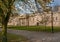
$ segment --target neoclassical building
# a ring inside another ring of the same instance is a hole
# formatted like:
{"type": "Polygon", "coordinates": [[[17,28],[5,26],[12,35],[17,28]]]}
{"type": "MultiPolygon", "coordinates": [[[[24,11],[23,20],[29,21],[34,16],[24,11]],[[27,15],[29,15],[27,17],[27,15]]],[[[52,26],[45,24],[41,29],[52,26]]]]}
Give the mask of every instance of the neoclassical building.
{"type": "MultiPolygon", "coordinates": [[[[10,17],[10,19],[8,25],[23,26],[35,26],[44,25],[51,26],[51,19],[52,21],[51,16],[51,12],[49,13],[43,12],[45,13],[41,13],[29,14],[22,14],[15,17],[10,17]]],[[[53,12],[53,25],[55,26],[59,26],[60,24],[60,12],[53,12]]]]}
{"type": "Polygon", "coordinates": [[[15,18],[11,17],[9,21],[8,25],[13,25],[26,26],[30,26],[37,25],[38,22],[42,20],[42,18],[40,14],[25,14],[17,16],[15,18]]]}

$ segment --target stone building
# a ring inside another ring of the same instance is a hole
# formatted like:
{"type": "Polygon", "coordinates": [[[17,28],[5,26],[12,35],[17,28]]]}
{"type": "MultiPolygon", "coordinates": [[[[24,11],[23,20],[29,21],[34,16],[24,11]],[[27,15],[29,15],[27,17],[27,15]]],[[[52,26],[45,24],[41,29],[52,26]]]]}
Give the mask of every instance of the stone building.
{"type": "MultiPolygon", "coordinates": [[[[10,19],[8,25],[23,26],[33,26],[44,25],[51,26],[51,12],[49,13],[43,12],[45,13],[41,13],[29,14],[21,14],[15,17],[10,17],[10,19]]],[[[53,25],[56,26],[60,26],[60,11],[60,7],[58,8],[59,10],[57,12],[53,12],[53,25]]]]}
{"type": "Polygon", "coordinates": [[[38,14],[23,14],[25,15],[20,15],[14,18],[12,16],[10,19],[8,25],[14,25],[25,26],[29,26],[38,25],[36,24],[40,22],[39,21],[43,20],[42,19],[40,14],[36,15],[38,14]]]}

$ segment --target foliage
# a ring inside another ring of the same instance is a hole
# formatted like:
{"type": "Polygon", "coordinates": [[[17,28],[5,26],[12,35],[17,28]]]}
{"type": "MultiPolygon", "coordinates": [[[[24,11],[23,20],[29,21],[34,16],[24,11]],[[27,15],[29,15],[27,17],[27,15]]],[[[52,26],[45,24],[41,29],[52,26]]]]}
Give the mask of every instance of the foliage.
{"type": "Polygon", "coordinates": [[[7,26],[10,16],[12,13],[12,9],[14,8],[13,5],[15,1],[16,0],[0,0],[0,14],[2,26],[3,27],[2,30],[2,42],[7,42],[7,26]]]}
{"type": "Polygon", "coordinates": [[[0,0],[0,14],[2,14],[2,18],[3,16],[6,20],[7,16],[8,18],[11,13],[13,13],[11,11],[14,7],[13,8],[13,4],[15,0],[0,0]],[[10,14],[8,14],[9,12],[10,14]]]}
{"type": "Polygon", "coordinates": [[[49,9],[47,9],[47,5],[53,1],[54,0],[37,0],[40,4],[41,5],[43,10],[46,12],[50,11],[50,7],[49,9]]]}

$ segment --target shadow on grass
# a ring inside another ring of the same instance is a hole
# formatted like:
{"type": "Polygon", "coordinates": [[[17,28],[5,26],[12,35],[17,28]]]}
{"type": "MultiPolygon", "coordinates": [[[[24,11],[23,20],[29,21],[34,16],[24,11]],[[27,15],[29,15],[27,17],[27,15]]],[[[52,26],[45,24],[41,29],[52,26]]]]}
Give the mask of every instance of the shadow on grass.
{"type": "MultiPolygon", "coordinates": [[[[8,33],[7,36],[7,42],[29,42],[29,40],[27,38],[20,35],[12,34],[8,33]]],[[[0,31],[0,42],[2,42],[2,36],[0,31]]]]}

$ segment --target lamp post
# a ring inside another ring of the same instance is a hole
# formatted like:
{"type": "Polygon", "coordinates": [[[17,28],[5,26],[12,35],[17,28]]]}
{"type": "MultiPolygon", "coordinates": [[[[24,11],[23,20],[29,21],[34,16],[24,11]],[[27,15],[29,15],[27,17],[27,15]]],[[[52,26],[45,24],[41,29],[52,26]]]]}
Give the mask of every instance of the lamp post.
{"type": "MultiPolygon", "coordinates": [[[[52,7],[50,7],[51,13],[51,28],[52,28],[51,32],[54,33],[53,22],[53,12],[52,7]]],[[[54,0],[51,1],[54,2],[54,0]]],[[[50,4],[52,4],[51,2],[50,4]]]]}
{"type": "Polygon", "coordinates": [[[51,29],[52,27],[51,32],[54,33],[53,24],[53,11],[51,6],[47,6],[47,11],[45,12],[51,11],[51,29]]]}
{"type": "Polygon", "coordinates": [[[53,25],[53,15],[52,6],[51,9],[51,22],[52,34],[54,32],[53,25]]]}
{"type": "MultiPolygon", "coordinates": [[[[51,32],[54,33],[53,22],[53,11],[51,5],[49,10],[51,11],[51,32]]],[[[54,0],[51,1],[54,2],[54,0]]],[[[51,2],[50,5],[52,4],[51,2]]]]}

